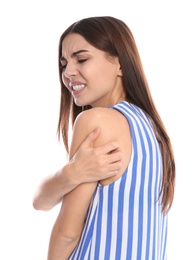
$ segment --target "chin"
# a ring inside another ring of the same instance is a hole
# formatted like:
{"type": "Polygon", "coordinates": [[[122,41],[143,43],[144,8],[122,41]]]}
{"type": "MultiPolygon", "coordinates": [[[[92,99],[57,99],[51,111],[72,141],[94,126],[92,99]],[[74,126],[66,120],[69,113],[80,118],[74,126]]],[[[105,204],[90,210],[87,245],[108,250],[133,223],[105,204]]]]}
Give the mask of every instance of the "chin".
{"type": "Polygon", "coordinates": [[[89,106],[91,105],[88,105],[88,104],[84,102],[80,102],[79,100],[79,102],[76,100],[74,100],[74,102],[78,107],[82,107],[89,106]]]}

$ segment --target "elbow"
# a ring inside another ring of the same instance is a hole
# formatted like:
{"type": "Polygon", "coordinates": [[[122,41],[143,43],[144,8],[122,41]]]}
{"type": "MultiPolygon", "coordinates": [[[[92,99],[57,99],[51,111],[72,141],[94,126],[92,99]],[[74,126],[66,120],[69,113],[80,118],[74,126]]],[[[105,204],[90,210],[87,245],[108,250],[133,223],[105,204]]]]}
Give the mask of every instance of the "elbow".
{"type": "Polygon", "coordinates": [[[64,245],[63,246],[70,248],[74,248],[78,243],[80,239],[81,234],[80,233],[76,231],[77,232],[70,230],[72,231],[70,231],[66,229],[64,230],[62,226],[62,228],[58,227],[60,228],[53,229],[52,234],[52,238],[53,236],[54,240],[62,241],[60,242],[64,245]]]}
{"type": "Polygon", "coordinates": [[[72,246],[77,244],[80,238],[80,236],[76,235],[78,236],[63,236],[63,242],[65,246],[72,246]]]}
{"type": "Polygon", "coordinates": [[[40,207],[39,203],[38,203],[34,200],[32,203],[33,208],[36,210],[42,210],[42,207],[40,207]]]}
{"type": "Polygon", "coordinates": [[[38,200],[34,198],[32,202],[32,205],[35,210],[48,211],[52,208],[41,204],[38,200]]]}

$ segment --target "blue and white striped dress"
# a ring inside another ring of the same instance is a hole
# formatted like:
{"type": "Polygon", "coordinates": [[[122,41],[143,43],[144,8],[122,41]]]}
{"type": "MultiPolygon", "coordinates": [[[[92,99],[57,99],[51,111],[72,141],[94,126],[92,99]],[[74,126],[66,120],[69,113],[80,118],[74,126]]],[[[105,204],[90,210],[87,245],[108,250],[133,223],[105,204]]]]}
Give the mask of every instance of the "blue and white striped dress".
{"type": "Polygon", "coordinates": [[[130,162],[125,172],[118,180],[111,184],[106,186],[98,184],[88,211],[87,217],[80,241],[69,259],[72,260],[166,260],[167,224],[167,216],[163,215],[161,211],[160,201],[156,202],[159,194],[162,177],[162,159],[159,145],[155,137],[149,118],[141,109],[124,101],[112,107],[124,114],[127,119],[130,126],[132,141],[132,153],[130,162]]]}

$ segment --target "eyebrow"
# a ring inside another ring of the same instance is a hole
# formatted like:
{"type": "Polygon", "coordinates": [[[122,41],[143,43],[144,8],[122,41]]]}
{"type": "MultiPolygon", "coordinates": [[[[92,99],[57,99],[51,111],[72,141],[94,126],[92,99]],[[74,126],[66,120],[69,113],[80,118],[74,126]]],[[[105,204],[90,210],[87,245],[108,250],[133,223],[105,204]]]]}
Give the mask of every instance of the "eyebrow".
{"type": "MultiPolygon", "coordinates": [[[[90,52],[87,50],[78,50],[80,51],[73,52],[71,55],[72,58],[81,53],[86,52],[90,52]]],[[[67,60],[62,56],[61,55],[60,61],[62,61],[67,60]]]]}

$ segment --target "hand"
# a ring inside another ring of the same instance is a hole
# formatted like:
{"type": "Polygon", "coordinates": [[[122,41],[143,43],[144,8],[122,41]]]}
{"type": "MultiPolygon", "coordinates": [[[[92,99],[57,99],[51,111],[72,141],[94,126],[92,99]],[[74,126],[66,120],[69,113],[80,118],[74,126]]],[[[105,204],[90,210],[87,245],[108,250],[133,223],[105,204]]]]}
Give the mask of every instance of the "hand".
{"type": "Polygon", "coordinates": [[[93,132],[91,132],[80,146],[78,150],[69,163],[74,165],[74,170],[75,168],[74,174],[75,174],[74,178],[78,178],[80,183],[97,181],[111,177],[117,174],[121,167],[122,163],[122,154],[119,150],[119,144],[116,142],[111,142],[99,147],[93,147],[94,142],[98,137],[100,133],[100,129],[96,128],[93,132]]]}

